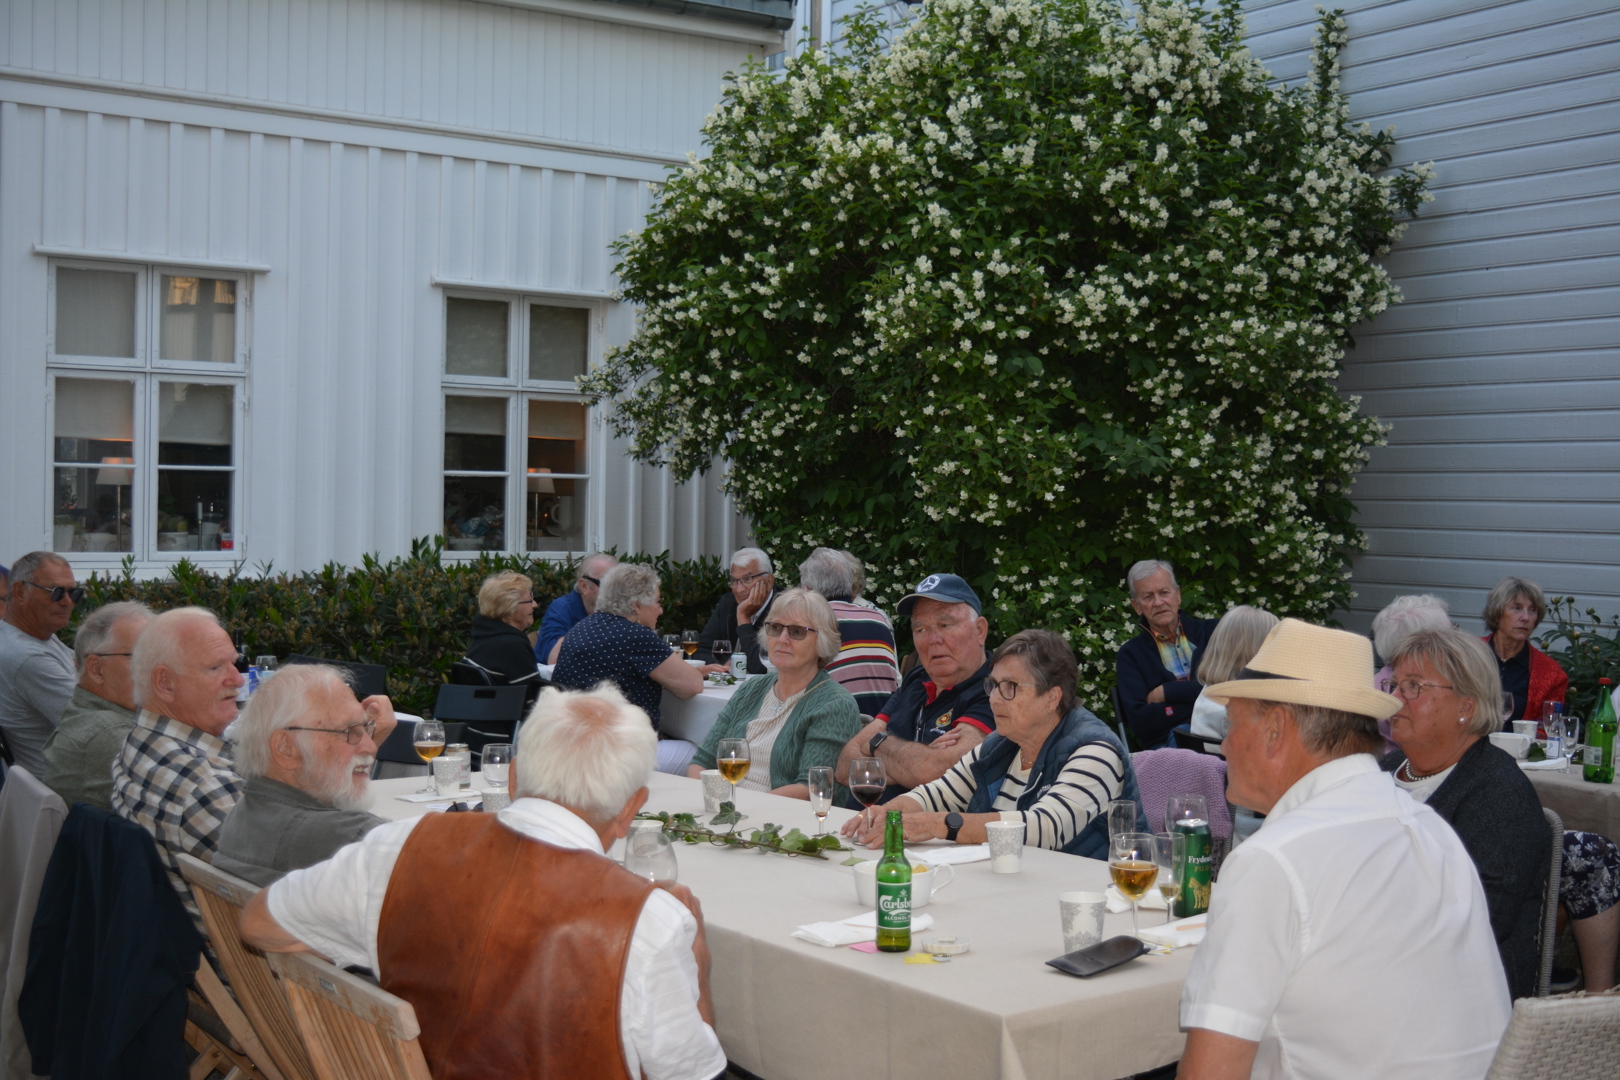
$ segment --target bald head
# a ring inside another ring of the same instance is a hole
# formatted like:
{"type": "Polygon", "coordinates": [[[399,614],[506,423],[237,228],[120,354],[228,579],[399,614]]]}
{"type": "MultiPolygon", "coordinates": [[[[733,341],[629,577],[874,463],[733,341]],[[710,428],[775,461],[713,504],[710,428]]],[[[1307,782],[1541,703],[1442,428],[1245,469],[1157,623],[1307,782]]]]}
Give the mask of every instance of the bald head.
{"type": "Polygon", "coordinates": [[[214,735],[221,736],[237,715],[236,694],[244,679],[235,669],[236,648],[215,615],[204,608],[188,607],[165,612],[149,622],[139,638],[133,656],[134,700],[143,708],[214,735]]]}

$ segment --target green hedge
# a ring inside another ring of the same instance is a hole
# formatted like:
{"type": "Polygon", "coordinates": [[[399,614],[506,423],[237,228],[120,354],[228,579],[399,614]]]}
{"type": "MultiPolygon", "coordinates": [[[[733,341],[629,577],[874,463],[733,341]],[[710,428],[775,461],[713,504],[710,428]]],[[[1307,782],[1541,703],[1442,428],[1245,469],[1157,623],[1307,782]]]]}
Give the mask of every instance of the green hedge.
{"type": "MultiPolygon", "coordinates": [[[[70,644],[78,622],[103,603],[138,599],[161,611],[185,605],[205,606],[219,615],[229,630],[243,632],[248,655],[299,653],[328,659],[380,663],[388,667],[391,696],[398,709],[418,714],[430,709],[452,663],[464,654],[480,584],[489,574],[512,569],[532,578],[539,614],[547,603],[571,589],[577,575],[577,563],[488,553],[470,561],[442,562],[440,538],[415,540],[410,556],[384,562],[367,555],[358,568],[329,563],[317,571],[289,574],[212,574],[183,559],[166,579],[138,580],[128,559],[119,576],[93,576],[83,583],[87,594],[62,638],[70,644]]],[[[652,563],[660,575],[665,612],[658,630],[665,634],[703,627],[726,586],[726,576],[716,557],[674,562],[666,552],[658,555],[626,555],[625,561],[652,563]]]]}

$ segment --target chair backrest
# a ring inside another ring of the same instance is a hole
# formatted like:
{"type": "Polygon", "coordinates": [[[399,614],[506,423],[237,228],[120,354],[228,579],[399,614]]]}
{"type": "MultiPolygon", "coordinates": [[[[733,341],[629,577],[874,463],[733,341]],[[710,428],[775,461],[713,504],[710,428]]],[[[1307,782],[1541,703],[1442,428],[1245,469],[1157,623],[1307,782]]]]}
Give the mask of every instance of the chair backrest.
{"type": "Polygon", "coordinates": [[[1545,997],[1528,997],[1514,1000],[1512,1017],[1487,1074],[1485,1080],[1610,1080],[1620,1073],[1620,988],[1597,994],[1578,993],[1545,997]]]}
{"type": "Polygon", "coordinates": [[[1162,748],[1132,753],[1131,760],[1144,810],[1153,831],[1163,831],[1169,796],[1180,794],[1204,794],[1209,811],[1212,840],[1229,841],[1232,833],[1231,814],[1225,795],[1226,761],[1220,757],[1174,748],[1162,748]]]}
{"type": "Polygon", "coordinates": [[[461,686],[446,684],[439,687],[433,713],[435,719],[446,722],[457,721],[471,723],[513,723],[522,719],[528,688],[523,685],[493,686],[461,686]]]}
{"type": "Polygon", "coordinates": [[[1171,730],[1171,743],[1174,748],[1186,749],[1201,753],[1224,757],[1220,752],[1219,748],[1223,740],[1199,735],[1179,727],[1171,730]]]}
{"type": "Polygon", "coordinates": [[[264,954],[242,942],[238,929],[240,910],[260,888],[240,878],[225,873],[183,852],[177,855],[182,875],[189,883],[225,975],[251,1025],[285,1080],[316,1080],[314,1072],[288,1001],[264,954]]]}
{"type": "Polygon", "coordinates": [[[315,957],[304,954],[272,954],[268,961],[280,977],[319,1080],[431,1080],[419,1042],[420,1030],[413,1007],[406,1001],[315,957]]]}
{"type": "Polygon", "coordinates": [[[326,664],[340,669],[348,674],[357,697],[363,699],[369,696],[387,694],[387,669],[384,665],[369,663],[332,660],[299,654],[291,654],[283,662],[287,664],[326,664]]]}
{"type": "Polygon", "coordinates": [[[1564,829],[1560,816],[1552,810],[1544,807],[1543,811],[1551,836],[1551,852],[1549,874],[1543,902],[1540,948],[1540,963],[1536,993],[1538,997],[1548,997],[1551,989],[1551,979],[1557,935],[1557,920],[1563,851],[1564,829]]]}
{"type": "Polygon", "coordinates": [[[1122,741],[1129,750],[1132,745],[1127,718],[1120,689],[1117,684],[1110,691],[1110,703],[1114,716],[1114,726],[1122,741]]]}
{"type": "Polygon", "coordinates": [[[17,1014],[17,1001],[25,978],[31,929],[47,864],[68,810],[62,799],[24,769],[13,767],[7,783],[0,789],[0,1077],[31,1077],[31,1058],[17,1014]]]}
{"type": "Polygon", "coordinates": [[[449,683],[454,685],[477,686],[504,685],[510,682],[504,674],[492,671],[464,657],[451,663],[449,674],[449,683]]]}

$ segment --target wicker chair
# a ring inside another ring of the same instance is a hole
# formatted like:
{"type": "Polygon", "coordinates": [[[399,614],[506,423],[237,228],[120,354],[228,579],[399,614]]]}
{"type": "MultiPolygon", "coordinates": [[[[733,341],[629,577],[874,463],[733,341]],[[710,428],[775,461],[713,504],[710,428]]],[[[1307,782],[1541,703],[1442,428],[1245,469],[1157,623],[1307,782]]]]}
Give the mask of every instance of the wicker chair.
{"type": "Polygon", "coordinates": [[[1550,997],[1522,998],[1515,1001],[1512,1017],[1485,1080],[1611,1080],[1620,1073],[1620,988],[1599,994],[1575,993],[1550,997]]]}
{"type": "Polygon", "coordinates": [[[304,954],[271,954],[268,962],[280,977],[319,1080],[430,1080],[430,1074],[418,1041],[420,1030],[413,1007],[406,1001],[319,958],[304,954]]]}
{"type": "Polygon", "coordinates": [[[1561,878],[1564,830],[1560,816],[1552,810],[1544,807],[1543,813],[1550,830],[1552,848],[1548,880],[1544,897],[1540,938],[1540,963],[1536,997],[1548,997],[1551,991],[1551,980],[1557,936],[1557,916],[1561,878]]]}

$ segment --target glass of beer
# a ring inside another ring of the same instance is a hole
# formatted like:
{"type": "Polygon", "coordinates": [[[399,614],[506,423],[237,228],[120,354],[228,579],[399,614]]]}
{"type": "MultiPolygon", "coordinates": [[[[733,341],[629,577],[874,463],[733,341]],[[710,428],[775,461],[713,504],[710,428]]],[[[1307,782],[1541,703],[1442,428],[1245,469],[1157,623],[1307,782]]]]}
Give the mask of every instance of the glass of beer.
{"type": "Polygon", "coordinates": [[[419,790],[418,794],[436,794],[436,788],[432,785],[431,762],[443,752],[446,742],[446,735],[444,725],[436,720],[423,720],[416,724],[413,737],[413,745],[416,752],[423,762],[430,766],[429,785],[419,790]]]}
{"type": "Polygon", "coordinates": [[[834,793],[834,769],[830,766],[815,766],[808,769],[808,792],[812,810],[818,820],[818,836],[826,834],[825,823],[830,809],[834,793]]]}
{"type": "Polygon", "coordinates": [[[1161,894],[1166,902],[1166,924],[1171,920],[1173,913],[1173,903],[1179,893],[1184,867],[1187,835],[1179,831],[1155,834],[1157,861],[1159,868],[1157,883],[1161,894]]]}
{"type": "Polygon", "coordinates": [[[750,764],[750,749],[746,739],[720,739],[716,751],[716,766],[731,786],[731,801],[735,807],[736,785],[748,775],[750,764]]]}
{"type": "Polygon", "coordinates": [[[694,657],[699,647],[699,635],[697,631],[684,631],[681,636],[681,648],[688,659],[694,657]]]}
{"type": "Polygon", "coordinates": [[[1139,935],[1138,906],[1140,899],[1152,889],[1158,876],[1157,841],[1152,833],[1125,832],[1117,834],[1110,841],[1110,872],[1114,885],[1132,903],[1133,933],[1139,935]]]}

